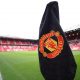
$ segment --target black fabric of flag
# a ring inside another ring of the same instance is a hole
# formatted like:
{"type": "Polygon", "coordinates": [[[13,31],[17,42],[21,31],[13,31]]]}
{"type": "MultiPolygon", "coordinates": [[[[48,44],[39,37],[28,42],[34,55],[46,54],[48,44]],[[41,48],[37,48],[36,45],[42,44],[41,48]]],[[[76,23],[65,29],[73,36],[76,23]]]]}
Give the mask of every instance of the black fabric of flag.
{"type": "Polygon", "coordinates": [[[40,27],[39,34],[39,49],[38,47],[39,55],[40,69],[43,76],[45,80],[74,80],[75,75],[76,71],[76,63],[74,59],[74,57],[70,48],[66,39],[63,31],[60,25],[59,16],[58,4],[55,0],[54,2],[49,2],[51,3],[47,4],[46,9],[43,16],[40,27]]]}

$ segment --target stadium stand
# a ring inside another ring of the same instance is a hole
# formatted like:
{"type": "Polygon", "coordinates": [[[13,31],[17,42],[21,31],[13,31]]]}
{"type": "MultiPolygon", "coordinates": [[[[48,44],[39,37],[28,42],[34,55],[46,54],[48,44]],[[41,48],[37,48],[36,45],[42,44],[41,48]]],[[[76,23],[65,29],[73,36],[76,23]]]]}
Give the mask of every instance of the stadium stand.
{"type": "Polygon", "coordinates": [[[3,51],[28,51],[37,50],[38,45],[37,44],[37,40],[27,40],[29,39],[25,40],[27,39],[22,39],[12,38],[4,37],[0,37],[0,52],[3,51]]]}
{"type": "Polygon", "coordinates": [[[71,49],[74,50],[80,50],[80,28],[77,29],[73,30],[72,30],[65,32],[66,37],[69,43],[71,49]]]}
{"type": "MultiPolygon", "coordinates": [[[[14,38],[4,37],[0,37],[0,52],[3,51],[28,51],[37,50],[38,48],[38,40],[34,40],[24,39],[14,38]]],[[[73,30],[72,30],[65,32],[65,37],[66,35],[67,40],[69,43],[71,49],[74,50],[80,50],[80,28],[77,29],[73,30]]]]}
{"type": "Polygon", "coordinates": [[[71,49],[74,50],[80,50],[80,40],[74,40],[69,43],[71,49]]]}

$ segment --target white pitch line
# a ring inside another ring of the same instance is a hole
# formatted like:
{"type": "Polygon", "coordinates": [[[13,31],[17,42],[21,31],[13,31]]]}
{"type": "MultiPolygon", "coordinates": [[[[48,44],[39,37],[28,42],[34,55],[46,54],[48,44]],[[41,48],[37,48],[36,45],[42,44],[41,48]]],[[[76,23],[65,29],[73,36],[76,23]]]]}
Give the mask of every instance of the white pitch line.
{"type": "Polygon", "coordinates": [[[1,71],[0,74],[0,80],[4,80],[2,78],[1,71]]]}

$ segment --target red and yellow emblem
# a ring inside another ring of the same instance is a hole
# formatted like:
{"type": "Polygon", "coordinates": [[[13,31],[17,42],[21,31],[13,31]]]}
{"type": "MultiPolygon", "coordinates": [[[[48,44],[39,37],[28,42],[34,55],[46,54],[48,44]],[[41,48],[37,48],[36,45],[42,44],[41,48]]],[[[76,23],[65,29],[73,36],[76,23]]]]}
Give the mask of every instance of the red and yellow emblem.
{"type": "Polygon", "coordinates": [[[63,49],[64,41],[63,37],[61,36],[63,35],[59,35],[61,34],[57,31],[58,32],[52,31],[51,32],[44,35],[40,38],[39,45],[39,50],[42,54],[43,56],[51,59],[52,58],[54,58],[60,54],[62,49],[63,49]],[[44,48],[48,49],[50,52],[51,53],[47,53],[44,49],[44,48]],[[57,41],[51,37],[55,36],[57,39],[57,41]]]}

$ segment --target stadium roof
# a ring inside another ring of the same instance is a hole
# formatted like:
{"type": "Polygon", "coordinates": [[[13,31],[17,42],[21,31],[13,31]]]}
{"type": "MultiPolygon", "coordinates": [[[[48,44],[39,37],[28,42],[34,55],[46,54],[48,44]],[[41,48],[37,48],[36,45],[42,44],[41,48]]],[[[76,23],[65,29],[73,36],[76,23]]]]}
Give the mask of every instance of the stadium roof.
{"type": "Polygon", "coordinates": [[[6,37],[0,36],[0,39],[4,39],[7,40],[5,39],[12,40],[16,40],[27,41],[31,41],[36,42],[38,40],[29,39],[17,38],[10,37],[6,37]]]}

